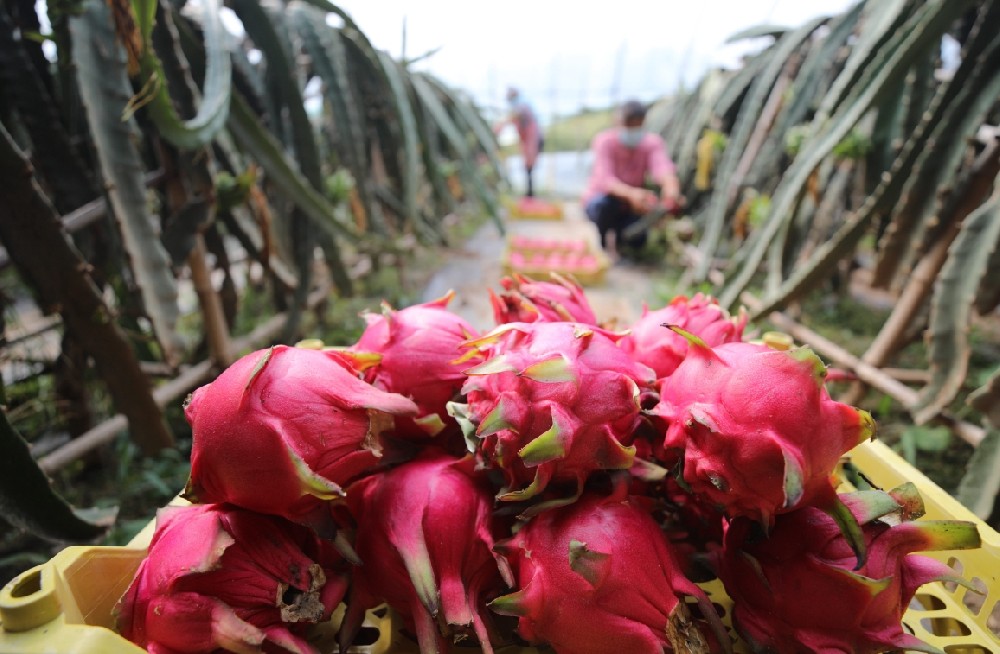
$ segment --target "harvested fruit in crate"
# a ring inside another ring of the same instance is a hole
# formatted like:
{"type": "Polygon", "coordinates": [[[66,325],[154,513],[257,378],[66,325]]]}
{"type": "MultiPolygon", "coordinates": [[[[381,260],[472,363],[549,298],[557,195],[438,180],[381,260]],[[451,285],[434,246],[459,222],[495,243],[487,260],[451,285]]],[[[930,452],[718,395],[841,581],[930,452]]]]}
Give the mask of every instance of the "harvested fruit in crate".
{"type": "Polygon", "coordinates": [[[585,285],[600,283],[609,264],[604,254],[593,250],[586,240],[581,239],[565,240],[538,238],[515,235],[508,238],[508,246],[503,258],[504,266],[509,274],[522,273],[528,275],[546,275],[552,272],[572,276],[585,285]]]}
{"type": "Polygon", "coordinates": [[[553,202],[534,197],[522,197],[510,205],[510,214],[512,218],[547,220],[559,220],[563,218],[563,212],[562,205],[557,202],[553,202]]]}
{"type": "MultiPolygon", "coordinates": [[[[877,467],[892,456],[873,443],[874,423],[867,413],[832,399],[826,389],[826,367],[809,348],[746,342],[744,313],[733,319],[708,296],[680,297],[640,318],[627,333],[602,329],[579,284],[557,275],[546,281],[510,277],[491,295],[497,327],[482,335],[447,308],[449,298],[369,317],[365,333],[351,346],[326,348],[315,342],[252,352],[195,393],[186,413],[194,432],[190,497],[205,504],[162,510],[147,554],[127,549],[126,585],[104,588],[96,607],[75,607],[68,589],[85,565],[53,559],[0,592],[0,654],[58,651],[49,638],[78,641],[68,627],[116,624],[121,634],[151,652],[334,652],[421,652],[445,652],[455,643],[526,654],[545,644],[559,654],[698,652],[886,652],[901,648],[935,651],[925,640],[953,651],[999,651],[1000,641],[986,629],[988,610],[976,618],[940,580],[966,584],[945,561],[922,554],[987,546],[963,575],[984,579],[994,595],[1000,537],[976,520],[954,520],[942,507],[955,502],[924,480],[912,484],[877,467]],[[839,464],[852,448],[864,472],[895,484],[892,490],[835,491],[839,464]],[[395,633],[376,639],[383,649],[351,649],[367,614],[386,602],[395,633]],[[964,632],[929,633],[913,614],[922,597],[933,597],[923,616],[960,618],[964,632]],[[43,618],[21,609],[57,587],[67,617],[58,623],[48,598],[43,618]],[[933,520],[922,520],[922,492],[936,510],[933,520]],[[116,622],[109,605],[121,594],[116,622]],[[716,577],[705,581],[705,563],[716,577]]],[[[121,647],[73,652],[133,652],[135,647],[121,639],[121,647]]],[[[101,557],[118,548],[89,548],[101,557]]]]}

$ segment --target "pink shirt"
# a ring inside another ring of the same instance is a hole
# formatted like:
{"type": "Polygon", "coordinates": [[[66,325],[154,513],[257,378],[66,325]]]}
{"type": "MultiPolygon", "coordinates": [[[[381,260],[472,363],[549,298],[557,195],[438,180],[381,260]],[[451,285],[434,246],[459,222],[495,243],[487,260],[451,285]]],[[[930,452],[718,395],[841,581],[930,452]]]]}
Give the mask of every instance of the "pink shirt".
{"type": "Polygon", "coordinates": [[[647,176],[657,183],[661,182],[664,176],[674,171],[674,165],[667,153],[664,141],[658,134],[646,132],[635,149],[627,147],[619,141],[619,128],[611,128],[600,133],[594,137],[591,148],[594,158],[591,172],[583,197],[584,205],[602,194],[607,194],[612,181],[617,180],[628,185],[637,187],[643,184],[647,176]]]}

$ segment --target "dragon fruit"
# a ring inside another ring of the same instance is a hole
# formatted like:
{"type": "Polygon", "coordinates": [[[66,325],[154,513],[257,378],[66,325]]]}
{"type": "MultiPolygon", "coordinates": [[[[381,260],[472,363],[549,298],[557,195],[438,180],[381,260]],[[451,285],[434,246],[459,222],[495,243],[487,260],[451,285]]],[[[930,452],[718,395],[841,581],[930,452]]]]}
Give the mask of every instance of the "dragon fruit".
{"type": "Polygon", "coordinates": [[[686,356],[689,348],[688,340],[667,326],[676,326],[698,337],[708,345],[713,347],[724,343],[740,341],[748,317],[743,311],[738,319],[732,320],[713,298],[699,293],[690,299],[685,296],[677,296],[664,308],[651,312],[644,306],[642,317],[631,326],[629,332],[620,343],[620,347],[639,361],[651,367],[659,379],[669,376],[686,356]]]}
{"type": "Polygon", "coordinates": [[[709,652],[709,637],[701,631],[679,596],[692,596],[713,628],[719,646],[728,647],[729,639],[705,593],[683,576],[657,523],[631,498],[626,497],[621,484],[611,496],[588,494],[573,504],[545,512],[528,521],[512,539],[498,546],[516,573],[519,590],[491,601],[490,608],[503,615],[519,616],[519,634],[533,643],[548,643],[560,654],[604,654],[612,652],[660,654],[666,649],[682,652],[709,652]]]}
{"type": "Polygon", "coordinates": [[[579,284],[554,272],[550,272],[552,282],[535,281],[521,275],[505,278],[500,281],[505,290],[498,296],[490,289],[490,295],[495,321],[499,324],[518,322],[573,322],[593,325],[597,325],[597,319],[579,284]]]}
{"type": "Polygon", "coordinates": [[[464,370],[480,361],[474,357],[463,359],[459,345],[479,335],[466,320],[446,309],[455,294],[451,292],[436,300],[395,311],[385,304],[382,314],[366,314],[367,327],[356,344],[349,349],[357,355],[373,354],[379,361],[365,372],[365,380],[387,392],[398,393],[412,399],[418,407],[417,418],[397,420],[397,435],[419,437],[434,436],[454,421],[447,413],[446,404],[457,395],[465,379],[464,370]]]}
{"type": "Polygon", "coordinates": [[[214,505],[170,506],[159,511],[156,529],[147,554],[131,584],[116,608],[120,633],[152,654],[209,654],[223,649],[239,653],[285,652],[303,654],[316,651],[301,637],[303,627],[327,620],[344,595],[348,584],[347,567],[328,542],[320,540],[308,529],[273,516],[265,516],[233,507],[214,505]]]}
{"type": "Polygon", "coordinates": [[[511,580],[507,567],[493,552],[492,519],[492,491],[476,469],[472,457],[458,459],[427,449],[420,457],[388,471],[362,479],[350,487],[346,503],[357,524],[356,548],[365,565],[357,569],[341,634],[341,652],[347,648],[360,626],[364,611],[386,601],[401,615],[411,630],[415,630],[422,654],[444,651],[447,647],[446,635],[465,635],[471,627],[485,653],[493,652],[483,612],[486,600],[497,595],[511,580]]]}
{"type": "Polygon", "coordinates": [[[379,433],[393,424],[393,416],[416,414],[416,406],[407,397],[382,391],[359,379],[334,352],[277,346],[243,356],[211,383],[194,391],[184,411],[193,431],[192,469],[184,497],[199,502],[226,502],[252,510],[280,516],[311,525],[328,535],[333,526],[312,521],[328,522],[329,512],[322,510],[323,503],[343,495],[342,487],[357,477],[374,469],[380,463],[379,433]]]}
{"type": "Polygon", "coordinates": [[[630,446],[630,438],[640,419],[639,384],[652,384],[653,371],[635,362],[617,346],[612,333],[577,323],[538,322],[505,324],[471,345],[491,348],[486,362],[465,372],[470,376],[463,389],[468,401],[467,412],[481,442],[480,451],[490,465],[503,470],[509,486],[498,498],[507,501],[528,500],[544,490],[552,480],[575,481],[578,495],[591,472],[603,469],[629,469],[633,464],[635,449],[630,446]]]}
{"type": "Polygon", "coordinates": [[[838,506],[830,477],[840,457],[860,442],[873,436],[876,427],[869,413],[831,399],[824,386],[825,366],[809,348],[780,351],[752,343],[726,343],[712,349],[699,339],[687,333],[692,343],[688,354],[673,374],[662,381],[659,402],[652,412],[668,422],[663,447],[683,451],[683,479],[694,493],[723,508],[730,517],[747,516],[768,525],[776,514],[815,504],[836,514],[860,548],[856,527],[838,506]]]}
{"type": "Polygon", "coordinates": [[[866,654],[897,650],[939,651],[902,630],[901,618],[919,586],[938,579],[966,583],[954,576],[954,571],[940,561],[911,552],[973,548],[979,546],[979,535],[974,523],[951,521],[887,522],[878,519],[901,510],[900,495],[904,505],[920,499],[911,484],[889,494],[878,491],[864,491],[842,497],[846,505],[862,527],[869,554],[865,565],[857,570],[852,550],[830,516],[810,506],[778,517],[768,537],[758,525],[744,518],[731,521],[725,536],[720,575],[734,603],[734,623],[755,652],[848,652],[866,654]]]}

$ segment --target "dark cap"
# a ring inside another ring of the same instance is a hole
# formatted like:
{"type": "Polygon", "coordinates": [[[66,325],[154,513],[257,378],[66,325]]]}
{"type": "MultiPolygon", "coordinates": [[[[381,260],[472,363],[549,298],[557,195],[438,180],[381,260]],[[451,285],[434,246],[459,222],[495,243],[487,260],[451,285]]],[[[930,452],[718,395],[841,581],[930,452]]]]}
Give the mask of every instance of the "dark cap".
{"type": "Polygon", "coordinates": [[[646,115],[647,109],[646,105],[639,101],[635,100],[626,100],[620,108],[622,121],[627,123],[642,122],[646,115]]]}

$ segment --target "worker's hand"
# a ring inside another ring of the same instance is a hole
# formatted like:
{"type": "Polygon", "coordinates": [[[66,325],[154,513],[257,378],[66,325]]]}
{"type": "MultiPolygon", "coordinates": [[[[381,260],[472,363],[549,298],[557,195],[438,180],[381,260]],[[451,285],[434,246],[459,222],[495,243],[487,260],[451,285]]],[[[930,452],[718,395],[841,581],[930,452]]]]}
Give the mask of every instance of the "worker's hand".
{"type": "Polygon", "coordinates": [[[631,207],[636,213],[643,214],[647,213],[653,209],[657,203],[657,198],[655,193],[645,189],[636,187],[632,188],[627,199],[631,207]]]}
{"type": "Polygon", "coordinates": [[[676,191],[665,188],[660,196],[661,203],[668,213],[677,214],[686,204],[685,198],[676,191]]]}

